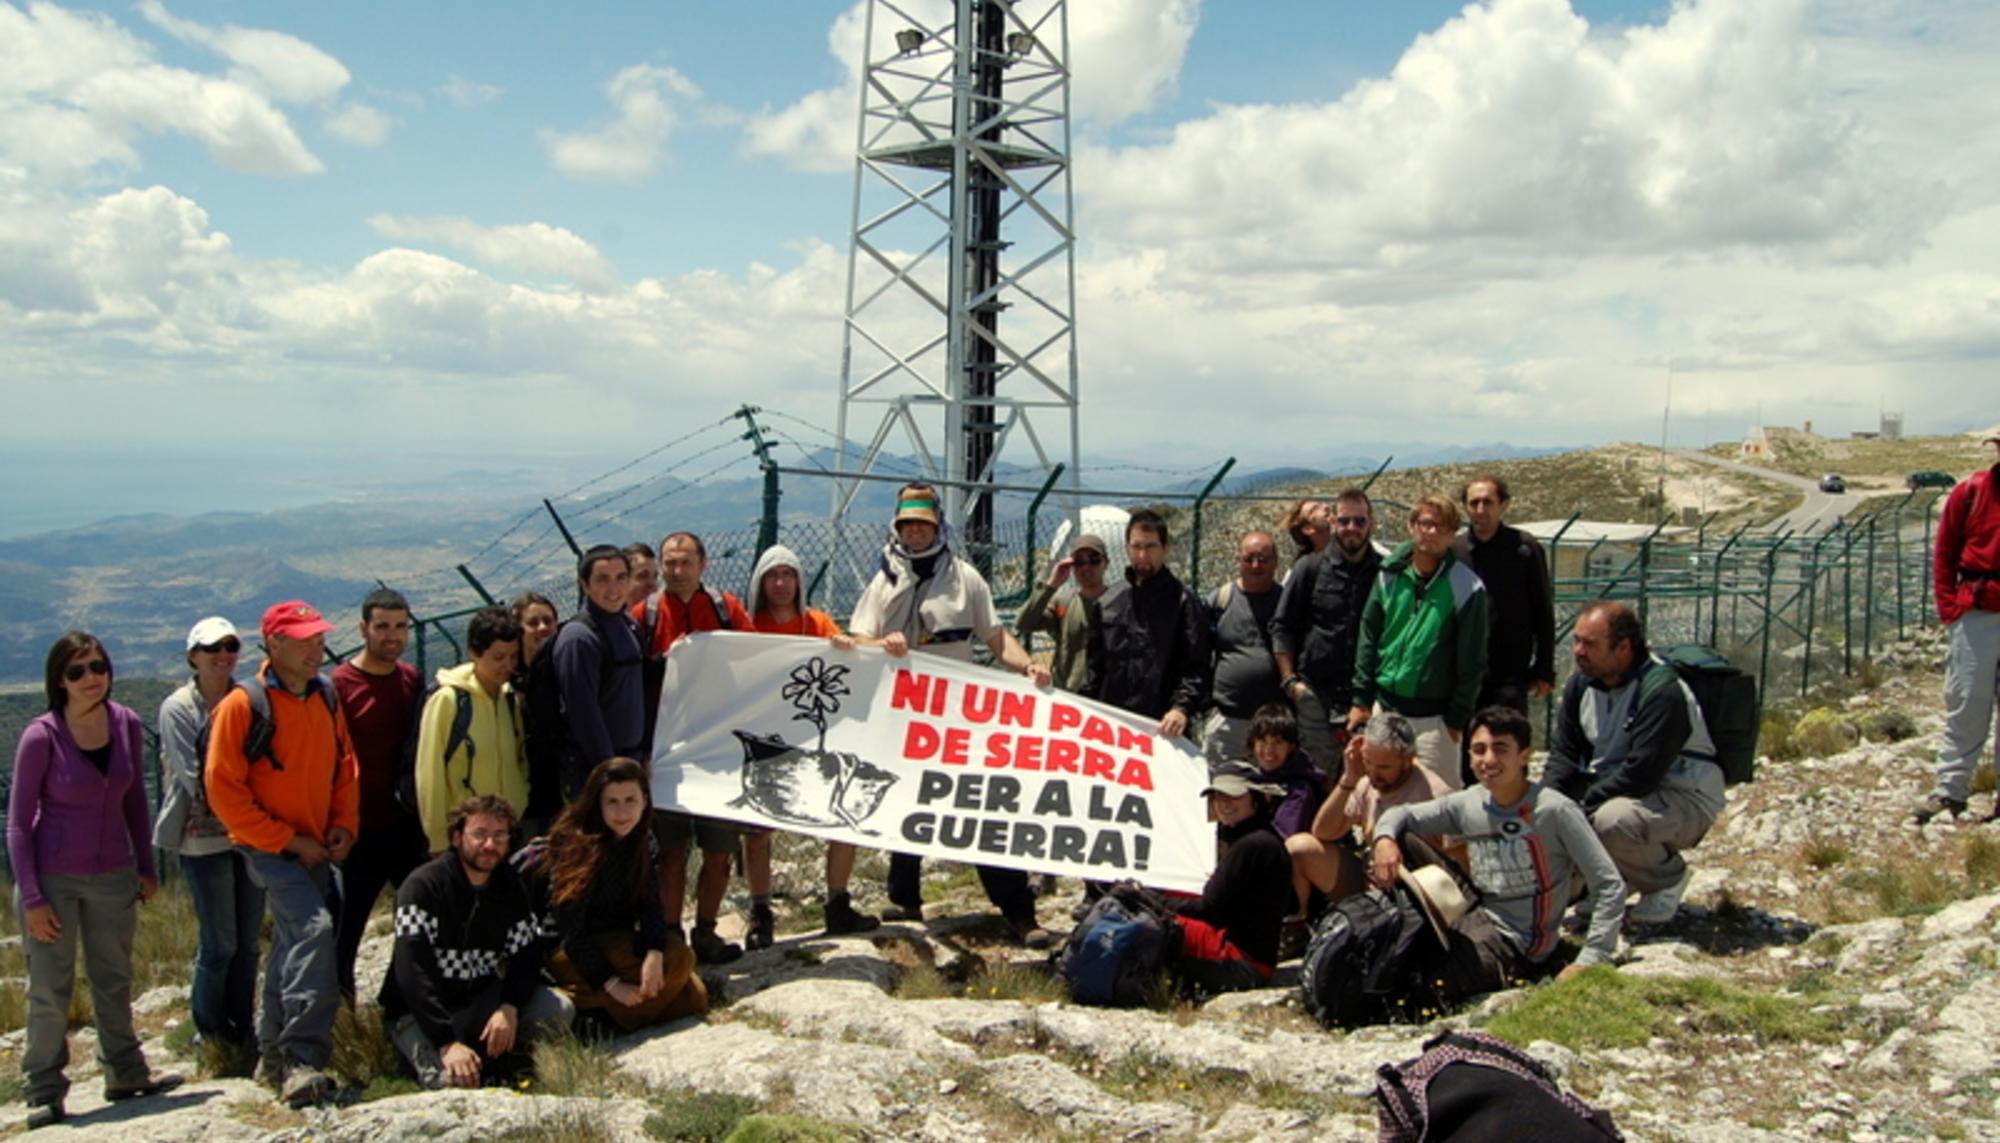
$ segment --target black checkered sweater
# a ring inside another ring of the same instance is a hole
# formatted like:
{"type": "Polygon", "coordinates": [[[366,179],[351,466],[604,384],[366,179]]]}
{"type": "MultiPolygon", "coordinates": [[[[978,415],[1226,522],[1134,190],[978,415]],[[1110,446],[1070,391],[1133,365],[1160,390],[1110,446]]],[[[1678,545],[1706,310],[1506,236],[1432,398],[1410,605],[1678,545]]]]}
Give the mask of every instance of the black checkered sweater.
{"type": "Polygon", "coordinates": [[[440,1046],[455,1041],[473,1044],[488,1018],[504,1002],[523,1007],[539,983],[543,946],[538,937],[538,922],[526,888],[513,866],[503,862],[480,888],[470,884],[455,853],[448,852],[424,864],[405,879],[396,896],[395,945],[392,966],[378,997],[387,1020],[413,1013],[429,1040],[440,1046]]]}

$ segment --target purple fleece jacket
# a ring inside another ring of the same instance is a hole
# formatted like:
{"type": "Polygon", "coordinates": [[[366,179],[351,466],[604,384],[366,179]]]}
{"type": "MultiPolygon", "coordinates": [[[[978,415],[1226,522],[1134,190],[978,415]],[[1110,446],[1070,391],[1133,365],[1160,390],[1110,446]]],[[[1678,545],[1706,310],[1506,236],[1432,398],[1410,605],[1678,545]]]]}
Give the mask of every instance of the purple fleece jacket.
{"type": "Polygon", "coordinates": [[[1273,828],[1281,839],[1309,830],[1326,792],[1325,777],[1304,750],[1296,748],[1277,770],[1265,772],[1265,779],[1282,783],[1287,791],[1273,809],[1273,828]]]}
{"type": "Polygon", "coordinates": [[[9,799],[7,833],[8,851],[25,910],[46,905],[40,879],[43,874],[82,875],[112,872],[136,865],[141,876],[155,878],[150,817],[139,766],[143,753],[142,723],[134,711],[109,702],[112,754],[103,774],[83,755],[59,713],[48,712],[31,721],[19,740],[9,799]]]}

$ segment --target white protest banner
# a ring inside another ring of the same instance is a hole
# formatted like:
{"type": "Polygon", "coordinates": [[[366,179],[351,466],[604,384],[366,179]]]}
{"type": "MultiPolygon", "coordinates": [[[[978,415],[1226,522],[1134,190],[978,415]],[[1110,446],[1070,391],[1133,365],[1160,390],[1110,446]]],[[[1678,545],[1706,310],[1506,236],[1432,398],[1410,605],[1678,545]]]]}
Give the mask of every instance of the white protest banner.
{"type": "Polygon", "coordinates": [[[1158,737],[1150,721],[1059,691],[1038,689],[1021,675],[922,654],[897,658],[877,649],[838,650],[822,639],[711,631],[679,640],[668,655],[652,771],[654,804],[893,851],[1102,880],[1132,878],[1154,887],[1199,892],[1213,866],[1214,836],[1200,792],[1208,782],[1206,764],[1185,742],[1158,737]]]}

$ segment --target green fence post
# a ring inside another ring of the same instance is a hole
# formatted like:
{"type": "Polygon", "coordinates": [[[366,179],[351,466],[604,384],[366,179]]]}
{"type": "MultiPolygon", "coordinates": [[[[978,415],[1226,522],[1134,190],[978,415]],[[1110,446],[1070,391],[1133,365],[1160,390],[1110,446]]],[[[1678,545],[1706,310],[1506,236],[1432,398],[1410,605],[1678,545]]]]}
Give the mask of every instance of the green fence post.
{"type": "Polygon", "coordinates": [[[486,605],[496,605],[498,601],[494,598],[471,571],[465,563],[456,564],[456,569],[461,576],[473,589],[486,605]]]}
{"type": "Polygon", "coordinates": [[[1035,588],[1035,562],[1038,545],[1036,522],[1039,509],[1064,471],[1066,466],[1058,462],[1029,504],[1026,517],[1024,556],[1024,587],[1031,595],[1035,588]]]}
{"type": "Polygon", "coordinates": [[[778,469],[770,454],[770,446],[754,416],[761,409],[745,403],[732,415],[745,421],[747,428],[741,439],[750,441],[763,474],[762,506],[760,516],[757,546],[753,558],[761,556],[763,552],[777,543],[779,520],[779,505],[782,494],[778,469]]]}
{"type": "Polygon", "coordinates": [[[1209,496],[1236,462],[1236,458],[1230,456],[1206,483],[1194,502],[1192,514],[1191,541],[1188,569],[1188,588],[1199,596],[1200,590],[1199,560],[1202,542],[1202,526],[1204,505],[1209,496]]]}

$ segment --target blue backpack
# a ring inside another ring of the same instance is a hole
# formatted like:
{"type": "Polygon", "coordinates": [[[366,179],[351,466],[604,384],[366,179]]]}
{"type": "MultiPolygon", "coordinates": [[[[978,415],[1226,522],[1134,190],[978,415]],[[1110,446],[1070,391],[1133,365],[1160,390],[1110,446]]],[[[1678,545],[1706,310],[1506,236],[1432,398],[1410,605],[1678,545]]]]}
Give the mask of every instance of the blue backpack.
{"type": "Polygon", "coordinates": [[[1123,887],[1098,899],[1070,935],[1058,958],[1058,971],[1067,983],[1073,1000],[1082,1004],[1116,1007],[1143,1006],[1149,985],[1166,966],[1179,939],[1178,926],[1164,902],[1148,890],[1123,887]]]}

